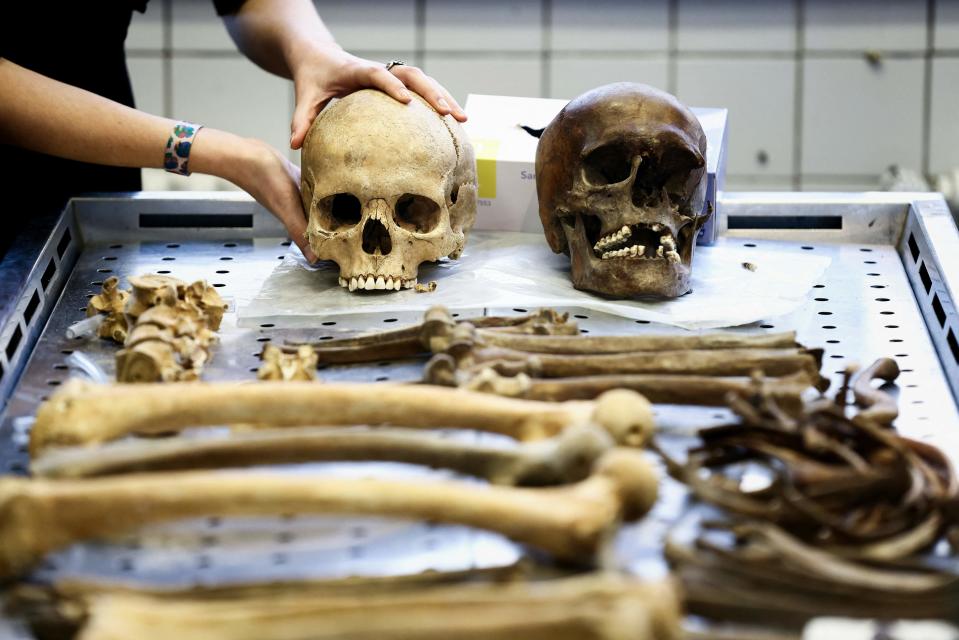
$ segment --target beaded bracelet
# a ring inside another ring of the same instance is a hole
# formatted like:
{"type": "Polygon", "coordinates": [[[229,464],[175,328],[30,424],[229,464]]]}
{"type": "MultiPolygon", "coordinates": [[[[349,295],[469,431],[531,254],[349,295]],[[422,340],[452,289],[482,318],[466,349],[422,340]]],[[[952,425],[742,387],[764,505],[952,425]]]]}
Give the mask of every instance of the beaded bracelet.
{"type": "Polygon", "coordinates": [[[188,164],[192,144],[196,134],[202,126],[184,121],[176,123],[166,145],[164,159],[164,168],[169,172],[187,176],[191,174],[188,164]]]}

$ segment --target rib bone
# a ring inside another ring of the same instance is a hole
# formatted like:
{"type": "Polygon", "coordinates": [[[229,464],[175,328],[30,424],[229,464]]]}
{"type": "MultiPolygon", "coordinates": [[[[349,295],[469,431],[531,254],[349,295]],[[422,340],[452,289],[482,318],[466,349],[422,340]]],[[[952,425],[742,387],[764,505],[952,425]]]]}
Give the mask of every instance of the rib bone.
{"type": "Polygon", "coordinates": [[[47,446],[66,446],[111,441],[127,435],[169,433],[192,427],[242,424],[279,427],[353,425],[386,425],[423,428],[463,428],[495,432],[523,441],[550,437],[569,427],[594,421],[623,445],[645,442],[654,427],[649,402],[634,392],[609,393],[593,402],[541,403],[431,386],[385,384],[317,384],[309,382],[261,382],[254,385],[233,383],[196,383],[177,385],[96,385],[72,379],[40,406],[31,434],[30,453],[36,458],[47,446]]]}
{"type": "Polygon", "coordinates": [[[464,525],[494,531],[568,561],[591,563],[603,542],[613,533],[620,519],[632,520],[646,513],[656,500],[658,481],[654,469],[639,450],[613,449],[599,459],[590,478],[562,488],[535,489],[485,486],[473,483],[363,479],[266,473],[203,471],[138,474],[83,480],[30,480],[11,477],[0,481],[0,577],[13,577],[28,569],[47,553],[79,541],[122,534],[150,524],[202,516],[262,516],[289,513],[371,515],[417,519],[464,525]]]}
{"type": "Polygon", "coordinates": [[[627,640],[677,640],[682,636],[680,602],[675,582],[667,581],[644,583],[625,576],[599,573],[547,581],[502,584],[465,584],[397,590],[358,597],[349,593],[316,597],[312,594],[264,595],[213,601],[192,599],[188,594],[166,599],[131,593],[108,593],[90,596],[78,603],[69,600],[87,621],[80,640],[168,640],[369,640],[392,640],[457,638],[467,640],[627,640]]]}
{"type": "Polygon", "coordinates": [[[52,478],[79,478],[148,471],[200,469],[329,461],[394,461],[452,470],[482,478],[494,484],[518,486],[539,486],[572,483],[587,477],[594,463],[614,443],[606,432],[592,425],[581,425],[569,429],[551,439],[527,443],[511,448],[485,446],[397,429],[356,430],[332,429],[273,430],[233,433],[224,438],[172,438],[164,440],[123,441],[96,447],[75,447],[49,450],[30,464],[33,476],[52,478]]]}

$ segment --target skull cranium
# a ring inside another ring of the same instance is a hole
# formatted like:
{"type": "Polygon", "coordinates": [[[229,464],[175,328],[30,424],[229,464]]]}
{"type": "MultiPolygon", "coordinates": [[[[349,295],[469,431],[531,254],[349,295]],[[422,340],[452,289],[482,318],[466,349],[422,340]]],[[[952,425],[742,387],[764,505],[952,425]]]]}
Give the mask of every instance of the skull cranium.
{"type": "Polygon", "coordinates": [[[637,83],[617,83],[593,89],[570,102],[545,129],[536,152],[536,177],[540,216],[549,245],[556,253],[567,253],[571,259],[571,277],[575,287],[621,298],[642,295],[676,297],[688,292],[696,233],[711,213],[711,204],[704,213],[706,182],[705,160],[706,137],[695,115],[670,94],[637,83]]]}
{"type": "Polygon", "coordinates": [[[396,290],[415,287],[419,264],[449,256],[456,259],[462,251],[476,215],[476,186],[474,152],[458,124],[450,116],[442,117],[418,96],[406,105],[378,91],[363,89],[329,105],[313,122],[302,151],[302,199],[309,216],[306,236],[318,258],[335,261],[340,269],[339,284],[352,290],[396,290]]]}

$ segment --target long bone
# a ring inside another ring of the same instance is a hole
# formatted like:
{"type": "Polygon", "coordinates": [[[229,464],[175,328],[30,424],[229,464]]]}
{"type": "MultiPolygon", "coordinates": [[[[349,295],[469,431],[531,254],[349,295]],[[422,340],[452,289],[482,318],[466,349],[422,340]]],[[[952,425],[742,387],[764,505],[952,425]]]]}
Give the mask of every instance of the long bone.
{"type": "Polygon", "coordinates": [[[117,442],[97,447],[76,447],[49,450],[31,463],[31,472],[36,477],[59,478],[79,478],[148,471],[202,469],[327,461],[394,461],[452,470],[482,478],[494,484],[518,486],[540,486],[572,483],[587,477],[596,459],[614,445],[607,432],[593,425],[578,425],[550,439],[525,443],[512,448],[486,446],[398,429],[359,430],[312,428],[293,430],[270,430],[234,433],[224,438],[176,438],[117,442]]]}
{"type": "MultiPolygon", "coordinates": [[[[449,327],[458,323],[445,307],[438,306],[430,309],[425,313],[423,322],[410,327],[347,338],[309,343],[317,352],[321,364],[343,364],[380,361],[413,357],[430,352],[429,338],[447,333],[449,327]]],[[[511,317],[483,316],[462,320],[472,326],[501,333],[556,335],[574,335],[578,333],[577,324],[567,321],[567,316],[548,309],[543,309],[537,312],[521,316],[511,317]]],[[[299,345],[287,344],[282,347],[285,352],[294,354],[299,345]]]]}
{"type": "MultiPolygon", "coordinates": [[[[474,373],[456,371],[455,361],[450,356],[440,355],[430,360],[424,373],[424,382],[445,386],[452,386],[509,397],[551,402],[593,399],[612,389],[628,389],[640,393],[652,403],[704,406],[725,406],[727,393],[749,394],[755,387],[755,383],[748,377],[720,377],[685,375],[642,374],[604,375],[550,379],[536,379],[522,373],[512,377],[502,376],[492,369],[482,369],[474,373]]],[[[765,379],[763,383],[767,392],[787,411],[795,411],[801,406],[803,393],[814,383],[804,373],[784,377],[765,379]]]]}
{"type": "Polygon", "coordinates": [[[63,620],[62,610],[75,612],[68,624],[84,623],[80,640],[154,640],[174,638],[181,640],[367,640],[372,637],[381,640],[457,638],[471,640],[510,640],[519,637],[535,640],[674,640],[680,638],[680,597],[674,581],[645,582],[613,574],[596,573],[571,578],[506,584],[467,584],[399,589],[369,593],[273,593],[220,600],[200,600],[187,593],[163,598],[137,593],[110,592],[63,600],[52,614],[63,620]]]}
{"type": "Polygon", "coordinates": [[[674,334],[599,336],[543,334],[519,334],[485,329],[471,325],[468,320],[457,323],[449,322],[424,323],[424,342],[429,344],[434,352],[445,351],[451,342],[471,340],[478,346],[501,348],[532,353],[558,354],[619,354],[633,352],[651,352],[693,350],[762,348],[769,349],[798,347],[795,332],[753,335],[717,332],[697,335],[678,335],[674,334]]]}
{"type": "Polygon", "coordinates": [[[619,444],[642,445],[654,429],[650,404],[638,394],[627,391],[611,392],[593,402],[544,403],[499,397],[456,389],[414,385],[380,384],[317,384],[309,382],[195,383],[176,385],[96,385],[72,379],[40,406],[31,434],[30,451],[34,458],[48,447],[106,442],[131,434],[147,435],[174,432],[191,427],[239,424],[284,427],[352,425],[385,425],[421,428],[442,428],[455,427],[500,433],[523,441],[550,437],[569,427],[594,422],[608,431],[619,444]]]}
{"type": "Polygon", "coordinates": [[[657,473],[639,450],[620,448],[611,450],[598,460],[591,476],[578,483],[559,488],[535,489],[480,485],[474,483],[346,478],[268,473],[200,471],[137,474],[82,480],[33,480],[10,478],[0,481],[0,577],[13,577],[28,569],[48,553],[80,541],[118,535],[152,524],[193,517],[266,516],[286,513],[360,515],[409,518],[469,526],[493,531],[571,562],[590,563],[621,520],[637,519],[650,509],[658,493],[657,473]]]}
{"type": "Polygon", "coordinates": [[[465,342],[451,343],[447,353],[455,358],[460,368],[470,370],[490,367],[507,374],[525,373],[534,377],[551,378],[619,374],[675,374],[713,376],[747,376],[758,370],[769,377],[803,373],[819,381],[819,365],[815,353],[802,349],[719,349],[666,351],[641,353],[573,355],[533,354],[508,349],[479,347],[465,342]]]}

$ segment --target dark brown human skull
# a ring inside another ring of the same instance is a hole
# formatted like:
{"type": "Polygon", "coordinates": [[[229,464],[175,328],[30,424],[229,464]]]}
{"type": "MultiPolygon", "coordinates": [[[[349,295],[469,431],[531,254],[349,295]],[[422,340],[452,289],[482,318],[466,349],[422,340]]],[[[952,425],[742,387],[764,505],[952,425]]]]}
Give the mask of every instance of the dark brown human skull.
{"type": "Polygon", "coordinates": [[[694,114],[670,94],[642,84],[618,83],[595,88],[571,101],[546,128],[537,147],[536,178],[540,216],[548,243],[555,253],[567,253],[571,259],[571,278],[576,288],[617,297],[649,296],[676,297],[688,292],[696,234],[713,208],[704,213],[706,185],[706,136],[694,114]]]}

